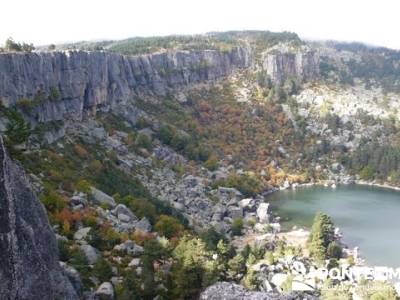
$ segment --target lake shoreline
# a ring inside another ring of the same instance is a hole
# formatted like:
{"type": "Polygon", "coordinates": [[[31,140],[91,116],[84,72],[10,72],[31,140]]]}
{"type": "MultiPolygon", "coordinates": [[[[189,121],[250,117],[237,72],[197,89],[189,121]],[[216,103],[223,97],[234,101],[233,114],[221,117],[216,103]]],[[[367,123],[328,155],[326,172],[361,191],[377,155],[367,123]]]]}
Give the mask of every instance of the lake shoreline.
{"type": "MultiPolygon", "coordinates": [[[[331,189],[334,190],[340,186],[344,187],[349,186],[358,186],[371,187],[396,191],[400,191],[400,187],[395,186],[385,183],[381,184],[372,181],[356,180],[350,183],[336,183],[332,181],[322,181],[299,184],[294,184],[282,186],[276,189],[268,195],[265,198],[267,202],[274,203],[276,199],[268,197],[278,191],[287,191],[299,189],[305,187],[325,187],[327,191],[331,189]]],[[[363,255],[362,251],[363,247],[346,235],[346,233],[342,232],[340,241],[345,250],[346,254],[353,255],[356,251],[357,265],[362,266],[371,266],[371,262],[363,255]]],[[[297,231],[310,231],[310,227],[294,222],[279,213],[279,211],[275,211],[274,214],[278,219],[282,226],[282,234],[290,234],[297,231]],[[287,223],[291,226],[286,225],[283,223],[287,223]]],[[[338,224],[341,229],[341,226],[338,224]]]]}
{"type": "Polygon", "coordinates": [[[383,188],[388,189],[399,191],[400,191],[400,187],[390,185],[386,183],[382,184],[366,181],[360,180],[356,180],[354,184],[359,185],[366,186],[370,186],[383,188]]]}
{"type": "Polygon", "coordinates": [[[295,183],[287,185],[279,186],[279,187],[269,191],[265,196],[269,197],[268,196],[276,192],[285,190],[292,189],[294,190],[298,188],[307,187],[320,186],[333,188],[333,189],[340,185],[346,186],[353,185],[367,186],[376,187],[393,190],[400,191],[400,187],[391,185],[387,183],[380,184],[373,181],[355,180],[351,182],[345,183],[341,182],[337,182],[330,180],[320,180],[322,181],[303,183],[295,183]]]}

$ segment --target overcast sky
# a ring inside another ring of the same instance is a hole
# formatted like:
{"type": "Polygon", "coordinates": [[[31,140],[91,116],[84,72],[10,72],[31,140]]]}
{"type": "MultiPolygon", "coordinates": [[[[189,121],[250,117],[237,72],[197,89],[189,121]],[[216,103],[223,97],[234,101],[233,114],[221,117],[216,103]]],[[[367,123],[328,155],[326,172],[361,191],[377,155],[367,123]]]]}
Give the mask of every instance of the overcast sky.
{"type": "Polygon", "coordinates": [[[253,29],[277,31],[294,31],[304,38],[319,39],[330,39],[350,41],[358,41],[400,49],[400,0],[382,0],[378,1],[366,0],[246,0],[242,1],[234,0],[147,0],[143,1],[133,0],[0,0],[0,37],[1,45],[9,35],[18,41],[32,42],[36,45],[85,40],[110,39],[120,39],[135,36],[204,33],[210,31],[253,29]]]}

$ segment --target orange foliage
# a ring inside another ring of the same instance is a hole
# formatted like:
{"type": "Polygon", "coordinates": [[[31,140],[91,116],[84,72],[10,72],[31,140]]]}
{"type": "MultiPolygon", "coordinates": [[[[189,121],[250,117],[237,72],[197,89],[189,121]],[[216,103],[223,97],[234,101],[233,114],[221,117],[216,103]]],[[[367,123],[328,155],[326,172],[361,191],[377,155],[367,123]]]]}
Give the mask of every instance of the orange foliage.
{"type": "Polygon", "coordinates": [[[151,233],[147,233],[139,230],[135,230],[135,231],[132,235],[131,239],[137,243],[138,244],[143,246],[146,241],[151,240],[155,238],[155,234],[151,233]]]}
{"type": "Polygon", "coordinates": [[[66,221],[70,224],[75,224],[73,223],[82,221],[82,215],[80,212],[76,211],[77,212],[73,212],[68,208],[66,207],[62,209],[62,211],[57,214],[57,217],[60,222],[60,223],[64,223],[66,221]]]}
{"type": "Polygon", "coordinates": [[[80,158],[84,158],[87,157],[88,153],[86,149],[82,146],[78,144],[75,144],[74,147],[74,151],[80,158]]]}

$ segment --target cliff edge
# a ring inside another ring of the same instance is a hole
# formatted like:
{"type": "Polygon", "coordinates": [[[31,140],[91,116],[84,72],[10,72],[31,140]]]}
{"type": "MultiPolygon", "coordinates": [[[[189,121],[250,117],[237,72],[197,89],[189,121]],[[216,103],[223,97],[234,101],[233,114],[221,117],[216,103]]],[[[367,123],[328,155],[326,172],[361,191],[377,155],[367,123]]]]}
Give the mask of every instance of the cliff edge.
{"type": "Polygon", "coordinates": [[[1,163],[0,172],[0,287],[1,299],[79,299],[71,284],[64,275],[59,265],[57,244],[55,236],[49,225],[44,208],[33,192],[28,181],[26,174],[20,166],[11,161],[5,149],[3,141],[0,135],[0,159],[1,163]]]}

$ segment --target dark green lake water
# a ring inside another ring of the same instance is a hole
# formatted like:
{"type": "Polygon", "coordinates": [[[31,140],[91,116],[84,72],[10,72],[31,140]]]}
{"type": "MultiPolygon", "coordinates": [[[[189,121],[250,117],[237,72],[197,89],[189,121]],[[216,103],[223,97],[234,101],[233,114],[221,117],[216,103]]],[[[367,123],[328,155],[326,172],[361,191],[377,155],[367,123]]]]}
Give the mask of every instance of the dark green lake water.
{"type": "Polygon", "coordinates": [[[344,242],[352,247],[360,246],[361,254],[366,260],[369,265],[382,266],[400,267],[400,192],[383,188],[355,185],[339,186],[335,189],[324,187],[304,187],[294,190],[284,190],[268,196],[267,201],[271,203],[272,211],[276,213],[283,218],[282,225],[287,229],[295,225],[309,228],[317,211],[321,211],[330,215],[334,222],[344,235],[344,242]]]}

